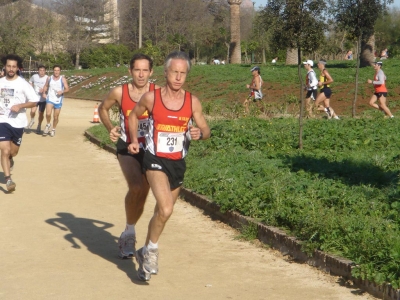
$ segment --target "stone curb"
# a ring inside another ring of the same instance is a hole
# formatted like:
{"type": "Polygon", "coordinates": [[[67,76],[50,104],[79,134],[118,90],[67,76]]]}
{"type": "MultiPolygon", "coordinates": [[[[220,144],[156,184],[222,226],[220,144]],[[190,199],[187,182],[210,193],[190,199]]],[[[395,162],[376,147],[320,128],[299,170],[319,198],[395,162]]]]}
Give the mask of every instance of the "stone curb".
{"type": "MultiPolygon", "coordinates": [[[[215,203],[205,197],[194,192],[188,189],[182,188],[181,195],[185,201],[198,208],[203,210],[205,214],[209,215],[212,219],[221,221],[237,229],[253,224],[257,226],[257,238],[262,242],[269,245],[273,248],[278,250],[284,255],[289,255],[297,262],[306,263],[332,275],[344,277],[344,279],[353,281],[355,287],[359,288],[378,298],[389,300],[400,300],[400,289],[394,289],[390,284],[382,285],[378,285],[368,280],[364,280],[355,278],[351,275],[351,271],[355,263],[347,259],[332,255],[316,250],[312,255],[308,255],[302,251],[302,242],[293,237],[289,236],[283,231],[275,227],[265,225],[251,218],[243,216],[234,211],[221,212],[220,207],[215,203]]],[[[116,155],[115,147],[108,145],[104,145],[93,135],[85,130],[84,135],[93,143],[106,150],[116,155]]]]}

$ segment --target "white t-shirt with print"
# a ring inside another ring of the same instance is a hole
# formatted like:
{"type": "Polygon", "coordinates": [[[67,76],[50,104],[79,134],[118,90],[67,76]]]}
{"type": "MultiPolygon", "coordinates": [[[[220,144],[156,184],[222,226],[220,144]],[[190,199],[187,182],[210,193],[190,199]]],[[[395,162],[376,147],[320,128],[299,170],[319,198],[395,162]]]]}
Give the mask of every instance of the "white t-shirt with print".
{"type": "Polygon", "coordinates": [[[38,102],[38,98],[32,86],[24,79],[20,77],[10,81],[4,77],[0,79],[0,123],[6,123],[10,124],[13,128],[22,128],[26,127],[28,123],[26,115],[26,109],[24,108],[16,113],[11,111],[11,107],[14,105],[30,102],[38,102]]]}
{"type": "Polygon", "coordinates": [[[42,93],[38,92],[43,88],[46,83],[48,77],[49,76],[45,75],[42,77],[39,76],[39,74],[35,74],[30,78],[29,82],[32,83],[34,88],[35,92],[39,99],[39,102],[43,102],[47,99],[42,97],[42,93]]]}

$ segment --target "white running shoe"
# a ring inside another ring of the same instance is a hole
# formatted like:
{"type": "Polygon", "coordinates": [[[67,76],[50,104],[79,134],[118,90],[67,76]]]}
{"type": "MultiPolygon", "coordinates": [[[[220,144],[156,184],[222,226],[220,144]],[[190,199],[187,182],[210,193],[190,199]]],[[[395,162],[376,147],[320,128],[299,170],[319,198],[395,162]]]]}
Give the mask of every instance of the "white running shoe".
{"type": "Polygon", "coordinates": [[[118,241],[119,249],[118,257],[122,259],[130,259],[134,256],[136,251],[135,246],[136,242],[136,238],[134,234],[127,234],[125,235],[123,231],[118,241]]]}
{"type": "Polygon", "coordinates": [[[51,124],[50,123],[46,125],[44,130],[43,133],[44,136],[48,134],[50,130],[51,124]]]}
{"type": "Polygon", "coordinates": [[[158,272],[158,249],[150,249],[152,250],[146,249],[146,253],[143,253],[143,248],[140,248],[140,249],[136,251],[136,259],[139,265],[138,267],[137,274],[138,278],[143,281],[147,281],[151,279],[151,275],[153,274],[157,274],[158,272]]]}
{"type": "Polygon", "coordinates": [[[16,191],[15,190],[16,186],[15,182],[12,181],[12,179],[8,179],[6,183],[7,190],[10,192],[16,191]]]}
{"type": "Polygon", "coordinates": [[[55,129],[52,129],[50,132],[50,136],[53,137],[55,136],[55,129]]]}

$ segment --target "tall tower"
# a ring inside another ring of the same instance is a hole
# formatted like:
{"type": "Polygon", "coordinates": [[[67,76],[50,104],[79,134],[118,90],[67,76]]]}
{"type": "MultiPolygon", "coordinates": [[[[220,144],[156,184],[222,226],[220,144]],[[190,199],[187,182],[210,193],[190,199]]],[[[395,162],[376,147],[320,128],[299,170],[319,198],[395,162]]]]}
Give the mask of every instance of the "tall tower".
{"type": "Polygon", "coordinates": [[[234,64],[240,64],[241,62],[241,44],[240,46],[241,41],[240,34],[240,5],[242,2],[242,0],[227,0],[229,5],[230,5],[230,14],[231,18],[230,18],[231,40],[231,63],[234,64]]]}
{"type": "Polygon", "coordinates": [[[118,0],[108,0],[104,2],[104,12],[105,10],[104,20],[109,23],[109,24],[111,31],[111,40],[115,42],[119,40],[119,17],[118,0]]]}

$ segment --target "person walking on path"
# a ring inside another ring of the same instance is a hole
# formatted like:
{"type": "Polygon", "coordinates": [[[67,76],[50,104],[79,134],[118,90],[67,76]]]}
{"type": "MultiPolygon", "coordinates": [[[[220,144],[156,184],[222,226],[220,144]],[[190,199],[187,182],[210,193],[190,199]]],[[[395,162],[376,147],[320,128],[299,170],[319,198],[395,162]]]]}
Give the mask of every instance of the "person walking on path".
{"type": "Polygon", "coordinates": [[[13,159],[18,153],[22,140],[24,128],[27,125],[26,108],[31,108],[35,106],[39,100],[30,84],[26,81],[17,75],[18,66],[22,64],[22,60],[18,55],[10,54],[2,58],[2,62],[5,67],[5,77],[0,79],[0,139],[1,165],[3,170],[6,183],[6,187],[9,192],[15,191],[16,184],[11,178],[11,173],[14,163],[13,159]]]}
{"type": "Polygon", "coordinates": [[[376,109],[381,110],[385,113],[385,115],[391,118],[394,117],[390,110],[386,104],[387,90],[385,83],[386,81],[386,77],[382,69],[381,70],[383,63],[380,61],[374,63],[374,68],[375,72],[373,80],[369,79],[368,78],[367,82],[374,85],[374,93],[371,98],[369,104],[372,107],[376,109]],[[379,104],[375,103],[379,100],[379,104]]]}
{"type": "Polygon", "coordinates": [[[317,92],[318,82],[315,71],[313,69],[313,61],[311,60],[307,60],[307,61],[302,63],[307,71],[306,80],[306,86],[305,88],[307,92],[305,101],[308,114],[309,117],[313,117],[313,105],[311,102],[311,98],[314,102],[317,97],[317,92]]]}
{"type": "MultiPolygon", "coordinates": [[[[181,187],[186,169],[185,158],[188,152],[190,140],[208,139],[210,135],[210,129],[203,115],[201,104],[198,98],[182,88],[185,82],[191,66],[190,60],[187,54],[178,50],[169,54],[165,59],[164,70],[166,81],[166,86],[144,94],[129,116],[129,127],[134,128],[138,127],[140,117],[145,111],[149,111],[149,130],[146,139],[146,150],[143,161],[143,169],[156,200],[154,214],[150,221],[145,245],[136,252],[136,259],[138,263],[138,279],[143,280],[150,280],[152,274],[158,274],[158,242],[166,223],[171,215],[181,187]],[[193,124],[193,119],[196,125],[193,124]]],[[[139,153],[140,147],[137,131],[131,129],[130,133],[132,142],[127,149],[132,153],[139,153]]]]}
{"type": "Polygon", "coordinates": [[[260,74],[260,68],[259,66],[255,66],[250,70],[252,74],[252,81],[251,83],[246,85],[246,88],[250,89],[250,91],[249,96],[245,99],[244,103],[245,111],[247,114],[249,111],[249,105],[250,101],[254,101],[261,100],[263,97],[262,91],[261,89],[263,81],[260,74]]]}
{"type": "Polygon", "coordinates": [[[38,68],[38,73],[33,75],[32,76],[29,81],[38,97],[39,101],[35,107],[31,108],[30,115],[31,119],[29,123],[27,129],[31,129],[35,122],[35,115],[38,107],[39,108],[38,119],[38,124],[36,132],[39,135],[41,131],[41,125],[43,121],[44,117],[44,113],[46,105],[46,98],[43,97],[43,88],[47,81],[48,76],[46,74],[46,70],[45,66],[41,65],[38,68]]]}
{"type": "Polygon", "coordinates": [[[318,108],[322,101],[324,104],[324,110],[327,114],[328,115],[328,119],[334,118],[335,119],[339,119],[339,117],[335,114],[334,110],[330,107],[330,98],[332,94],[332,92],[330,88],[330,84],[334,82],[331,76],[326,68],[326,61],[324,60],[320,60],[317,65],[320,71],[320,76],[319,80],[318,85],[320,88],[320,92],[315,102],[315,106],[318,108]]]}
{"type": "Polygon", "coordinates": [[[59,121],[59,117],[61,110],[65,93],[69,92],[69,87],[67,81],[64,76],[61,75],[61,66],[57,65],[53,65],[53,75],[48,78],[45,85],[43,89],[43,97],[46,97],[46,118],[47,124],[44,129],[43,136],[45,136],[50,133],[50,137],[54,137],[57,125],[59,121]],[[50,132],[51,122],[51,118],[53,112],[53,126],[50,132]]]}
{"type": "Polygon", "coordinates": [[[144,154],[145,137],[148,127],[148,113],[146,112],[139,117],[139,125],[137,128],[138,139],[140,144],[140,149],[138,154],[132,154],[128,152],[128,146],[131,142],[129,132],[128,118],[130,113],[134,108],[144,93],[160,87],[148,81],[153,72],[153,61],[149,56],[142,54],[135,54],[130,61],[129,73],[132,77],[132,82],[113,88],[99,106],[99,117],[109,133],[110,140],[116,142],[117,156],[120,166],[128,185],[128,191],[125,197],[126,226],[120,237],[118,242],[119,248],[118,256],[122,259],[129,259],[133,257],[135,252],[136,237],[135,226],[143,212],[145,203],[149,190],[149,186],[142,171],[143,158],[144,154]],[[111,121],[109,115],[109,111],[113,105],[118,105],[120,112],[120,126],[114,126],[111,121]]]}

